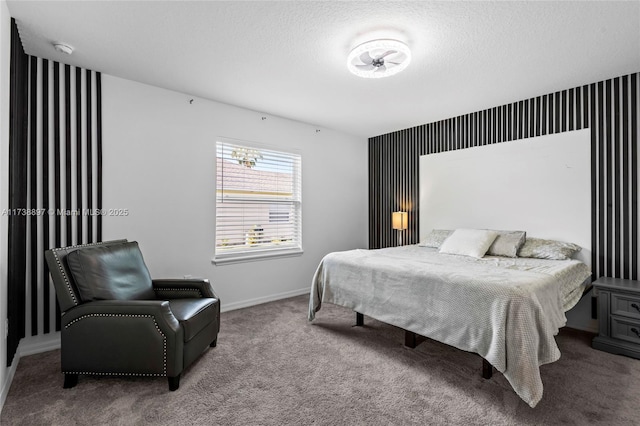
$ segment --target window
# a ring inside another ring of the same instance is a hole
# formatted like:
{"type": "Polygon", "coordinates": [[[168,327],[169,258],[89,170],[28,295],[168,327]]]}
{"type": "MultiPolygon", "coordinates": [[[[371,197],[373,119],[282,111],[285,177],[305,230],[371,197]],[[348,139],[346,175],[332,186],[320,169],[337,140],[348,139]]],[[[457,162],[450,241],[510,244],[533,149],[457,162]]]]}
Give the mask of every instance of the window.
{"type": "Polygon", "coordinates": [[[271,256],[293,255],[302,253],[301,219],[301,158],[298,154],[264,148],[248,142],[228,140],[219,140],[216,144],[216,241],[214,263],[233,262],[271,256]]]}
{"type": "Polygon", "coordinates": [[[289,222],[290,218],[290,212],[287,206],[282,206],[278,204],[273,204],[275,205],[271,205],[269,212],[269,223],[285,223],[289,222]]]}

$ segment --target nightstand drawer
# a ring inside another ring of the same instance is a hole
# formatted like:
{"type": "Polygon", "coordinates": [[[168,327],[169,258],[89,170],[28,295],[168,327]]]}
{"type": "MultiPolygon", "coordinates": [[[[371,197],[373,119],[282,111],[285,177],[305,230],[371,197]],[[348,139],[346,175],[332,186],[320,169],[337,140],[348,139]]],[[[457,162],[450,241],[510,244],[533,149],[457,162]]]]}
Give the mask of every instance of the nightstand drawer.
{"type": "Polygon", "coordinates": [[[640,297],[636,297],[623,294],[619,294],[611,293],[611,314],[624,316],[634,318],[640,319],[640,297]]]}
{"type": "Polygon", "coordinates": [[[624,318],[616,317],[611,316],[611,338],[623,340],[633,343],[640,344],[640,321],[636,321],[624,318]]]}

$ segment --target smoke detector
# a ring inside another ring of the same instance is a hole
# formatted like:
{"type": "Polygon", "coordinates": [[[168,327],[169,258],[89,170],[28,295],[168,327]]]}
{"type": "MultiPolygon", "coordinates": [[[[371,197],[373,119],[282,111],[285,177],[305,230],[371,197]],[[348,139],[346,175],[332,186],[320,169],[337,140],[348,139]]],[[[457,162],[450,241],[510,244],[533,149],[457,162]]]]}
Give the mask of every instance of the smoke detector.
{"type": "Polygon", "coordinates": [[[59,52],[69,55],[71,55],[73,51],[73,47],[69,46],[68,44],[62,43],[54,43],[54,48],[59,52]]]}

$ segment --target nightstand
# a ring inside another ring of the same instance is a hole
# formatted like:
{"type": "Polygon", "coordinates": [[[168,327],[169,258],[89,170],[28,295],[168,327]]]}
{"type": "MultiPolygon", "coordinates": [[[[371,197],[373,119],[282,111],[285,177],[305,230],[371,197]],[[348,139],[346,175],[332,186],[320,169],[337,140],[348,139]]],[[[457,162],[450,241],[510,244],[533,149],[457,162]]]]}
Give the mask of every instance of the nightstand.
{"type": "Polygon", "coordinates": [[[592,283],[598,295],[598,307],[599,335],[593,339],[592,346],[596,349],[640,359],[640,281],[603,277],[592,283]]]}

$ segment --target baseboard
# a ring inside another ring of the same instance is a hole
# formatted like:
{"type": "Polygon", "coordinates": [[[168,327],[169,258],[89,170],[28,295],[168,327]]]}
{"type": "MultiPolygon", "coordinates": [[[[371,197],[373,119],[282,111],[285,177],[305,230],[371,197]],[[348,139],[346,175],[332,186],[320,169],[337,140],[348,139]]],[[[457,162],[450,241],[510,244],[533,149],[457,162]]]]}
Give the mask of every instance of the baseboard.
{"type": "Polygon", "coordinates": [[[598,334],[598,329],[594,327],[584,326],[577,326],[573,324],[567,324],[566,327],[569,328],[582,331],[598,334]]]}
{"type": "Polygon", "coordinates": [[[27,337],[21,339],[18,348],[18,352],[19,356],[26,356],[54,350],[60,348],[60,332],[53,333],[50,333],[43,335],[27,337]]]}
{"type": "Polygon", "coordinates": [[[239,309],[261,304],[274,301],[306,294],[309,294],[310,288],[304,288],[280,293],[258,298],[226,304],[223,302],[221,308],[221,312],[225,312],[239,309]]]}
{"type": "Polygon", "coordinates": [[[44,335],[27,337],[20,340],[17,350],[11,365],[6,371],[5,381],[0,392],[0,414],[3,407],[10,389],[15,373],[21,357],[49,351],[60,348],[60,332],[55,332],[44,335]]]}
{"type": "MultiPolygon", "coordinates": [[[[22,338],[17,349],[17,357],[22,356],[26,356],[54,350],[60,348],[60,332],[56,332],[43,335],[22,338]]],[[[235,310],[269,302],[297,296],[309,293],[309,288],[295,290],[247,300],[222,305],[221,310],[223,312],[235,310]]]]}
{"type": "Polygon", "coordinates": [[[2,388],[0,392],[0,415],[3,408],[11,386],[20,358],[16,353],[12,362],[11,366],[7,368],[6,373],[5,380],[3,384],[2,383],[2,388]]]}
{"type": "MultiPolygon", "coordinates": [[[[0,392],[0,413],[1,413],[20,359],[22,356],[26,356],[54,350],[60,348],[60,332],[43,335],[23,338],[20,342],[12,364],[7,370],[6,376],[0,392]]],[[[309,293],[309,288],[304,288],[257,298],[227,304],[223,304],[220,311],[225,312],[283,299],[303,295],[309,293]]]]}

